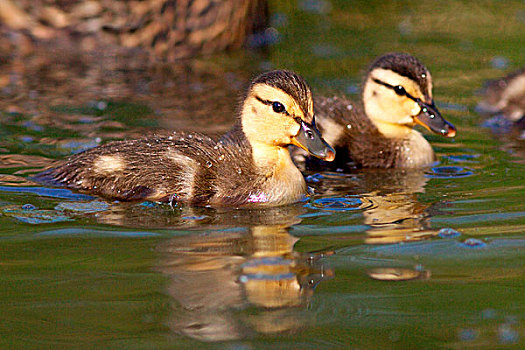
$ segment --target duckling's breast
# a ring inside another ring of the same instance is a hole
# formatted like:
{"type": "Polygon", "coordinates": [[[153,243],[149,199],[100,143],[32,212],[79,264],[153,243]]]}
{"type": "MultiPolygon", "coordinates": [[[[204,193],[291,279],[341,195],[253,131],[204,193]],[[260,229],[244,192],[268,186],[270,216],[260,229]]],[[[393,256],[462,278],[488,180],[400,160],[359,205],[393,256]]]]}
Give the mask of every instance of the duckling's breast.
{"type": "Polygon", "coordinates": [[[212,204],[217,205],[240,206],[271,206],[287,204],[299,201],[304,198],[306,191],[306,184],[301,173],[293,163],[287,150],[283,149],[274,163],[263,165],[254,163],[250,147],[241,147],[243,148],[227,149],[225,160],[231,160],[219,164],[216,192],[211,200],[212,204]]]}

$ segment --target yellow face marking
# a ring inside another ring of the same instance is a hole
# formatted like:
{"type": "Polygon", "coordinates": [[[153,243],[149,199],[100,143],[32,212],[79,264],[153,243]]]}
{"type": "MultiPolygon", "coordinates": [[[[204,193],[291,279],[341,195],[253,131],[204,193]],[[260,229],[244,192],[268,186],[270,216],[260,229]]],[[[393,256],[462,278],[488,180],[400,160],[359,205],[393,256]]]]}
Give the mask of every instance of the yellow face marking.
{"type": "MultiPolygon", "coordinates": [[[[363,101],[366,113],[369,117],[380,129],[389,130],[389,133],[395,133],[390,129],[405,128],[412,128],[415,122],[413,117],[420,113],[421,109],[419,105],[411,99],[406,96],[397,95],[395,91],[390,88],[375,82],[374,79],[381,81],[392,86],[402,86],[408,94],[426,103],[433,103],[427,99],[416,82],[404,76],[402,76],[390,70],[377,68],[370,73],[366,82],[363,94],[363,101]]],[[[431,79],[427,71],[427,79],[430,89],[432,84],[431,79]]],[[[399,130],[399,133],[405,133],[406,131],[399,130]]]]}
{"type": "Polygon", "coordinates": [[[93,166],[95,173],[103,175],[108,175],[117,172],[123,171],[127,165],[125,161],[122,157],[117,155],[113,156],[108,155],[104,155],[95,160],[93,166]]]}
{"type": "MultiPolygon", "coordinates": [[[[382,69],[376,69],[371,72],[370,76],[393,86],[401,85],[409,94],[416,98],[420,98],[424,103],[428,103],[431,101],[426,101],[426,99],[417,83],[411,79],[400,75],[390,70],[382,69]]],[[[395,95],[395,92],[390,89],[389,90],[395,95]]]]}
{"type": "Polygon", "coordinates": [[[256,84],[250,91],[244,103],[241,117],[242,121],[243,131],[253,147],[256,143],[267,146],[274,147],[283,147],[292,143],[292,138],[299,133],[300,126],[296,119],[297,117],[310,123],[313,118],[313,114],[305,115],[296,100],[283,91],[279,89],[263,84],[256,84]],[[261,101],[281,102],[287,112],[275,112],[271,104],[267,104],[261,101]]]}
{"type": "MultiPolygon", "coordinates": [[[[256,96],[264,100],[271,101],[277,101],[283,104],[287,112],[293,117],[298,117],[310,123],[312,120],[313,116],[312,114],[306,115],[303,113],[308,113],[308,111],[302,111],[299,105],[295,99],[291,96],[285,92],[277,88],[264,84],[256,84],[252,89],[250,95],[256,96]]],[[[308,101],[309,111],[313,111],[313,100],[310,94],[308,97],[308,101]]],[[[273,108],[270,106],[266,106],[270,109],[273,108]]]]}

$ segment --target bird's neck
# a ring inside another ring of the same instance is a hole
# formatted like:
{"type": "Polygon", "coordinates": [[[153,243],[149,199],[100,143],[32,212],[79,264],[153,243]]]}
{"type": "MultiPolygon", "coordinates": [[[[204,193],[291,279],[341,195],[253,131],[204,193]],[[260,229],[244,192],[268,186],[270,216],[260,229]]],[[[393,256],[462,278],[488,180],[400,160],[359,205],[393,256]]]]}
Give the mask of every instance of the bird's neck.
{"type": "Polygon", "coordinates": [[[301,200],[306,195],[306,183],[301,173],[293,163],[287,148],[268,144],[255,140],[249,140],[242,129],[242,125],[239,120],[226,135],[222,137],[220,142],[226,147],[232,150],[232,154],[237,154],[248,157],[251,164],[245,164],[250,167],[256,176],[258,183],[251,193],[248,201],[252,201],[254,195],[258,198],[263,198],[267,204],[276,205],[294,202],[301,200]]]}
{"type": "Polygon", "coordinates": [[[221,137],[219,141],[221,144],[228,148],[236,148],[246,153],[251,154],[252,149],[250,143],[242,129],[242,125],[241,125],[240,121],[237,121],[228,132],[221,137]]]}
{"type": "Polygon", "coordinates": [[[388,138],[399,138],[399,139],[407,137],[414,132],[413,127],[405,124],[400,124],[392,123],[381,120],[371,119],[374,124],[377,128],[379,132],[388,138]]]}
{"type": "Polygon", "coordinates": [[[224,135],[220,141],[228,147],[240,147],[245,152],[251,154],[254,165],[258,168],[270,171],[278,170],[279,168],[291,166],[295,167],[292,161],[287,147],[272,145],[255,140],[249,140],[243,130],[241,121],[237,121],[229,132],[224,135]]]}

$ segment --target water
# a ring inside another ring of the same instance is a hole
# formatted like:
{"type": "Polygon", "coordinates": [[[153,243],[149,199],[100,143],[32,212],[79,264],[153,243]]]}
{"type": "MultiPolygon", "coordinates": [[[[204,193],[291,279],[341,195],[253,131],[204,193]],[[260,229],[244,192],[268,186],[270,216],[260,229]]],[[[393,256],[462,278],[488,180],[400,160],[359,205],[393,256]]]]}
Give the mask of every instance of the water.
{"type": "Polygon", "coordinates": [[[523,348],[525,341],[525,188],[523,140],[511,132],[493,133],[474,110],[482,82],[523,64],[525,35],[523,1],[469,3],[450,1],[386,2],[302,1],[273,3],[273,22],[279,38],[266,54],[238,53],[191,61],[185,65],[145,66],[140,58],[87,57],[80,59],[71,54],[13,57],[1,61],[0,78],[9,77],[0,92],[0,349],[124,348],[217,348],[221,349],[290,348],[523,348]],[[151,203],[117,203],[61,189],[44,188],[31,182],[28,176],[58,159],[111,140],[181,129],[219,133],[229,129],[239,94],[258,69],[274,67],[293,69],[305,76],[318,94],[339,91],[354,93],[368,62],[386,51],[409,51],[427,65],[433,74],[435,100],[443,115],[458,127],[458,136],[452,140],[426,134],[438,154],[438,163],[419,170],[361,170],[350,173],[312,172],[305,174],[314,194],[307,202],[265,210],[223,210],[151,203]]]}

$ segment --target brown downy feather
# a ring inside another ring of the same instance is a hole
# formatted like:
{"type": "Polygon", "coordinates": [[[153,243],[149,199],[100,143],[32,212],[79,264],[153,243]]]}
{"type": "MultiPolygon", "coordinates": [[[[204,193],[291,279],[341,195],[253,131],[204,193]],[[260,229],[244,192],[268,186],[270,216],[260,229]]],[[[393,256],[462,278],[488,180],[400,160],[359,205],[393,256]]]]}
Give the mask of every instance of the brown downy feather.
{"type": "Polygon", "coordinates": [[[177,132],[172,135],[153,138],[113,142],[78,154],[57,166],[37,175],[34,179],[48,184],[64,186],[83,192],[91,193],[105,197],[123,201],[138,200],[152,200],[164,202],[185,202],[202,205],[218,203],[233,206],[243,204],[252,193],[254,187],[264,188],[264,180],[258,176],[251,162],[251,149],[243,134],[231,131],[218,142],[202,134],[177,132]],[[96,163],[105,158],[115,171],[109,169],[104,170],[96,163]]]}
{"type": "Polygon", "coordinates": [[[509,74],[505,77],[487,82],[484,94],[484,98],[477,107],[482,111],[490,114],[502,113],[508,119],[516,123],[519,127],[524,128],[525,122],[525,67],[522,68],[509,74]]]}

